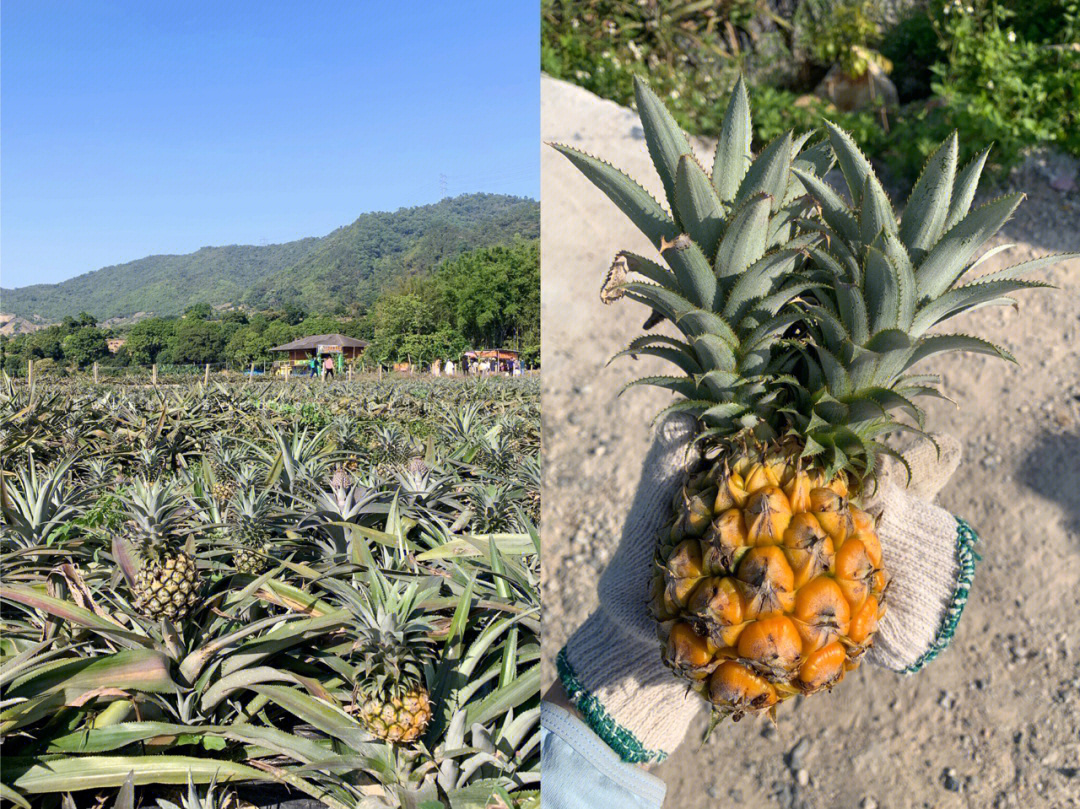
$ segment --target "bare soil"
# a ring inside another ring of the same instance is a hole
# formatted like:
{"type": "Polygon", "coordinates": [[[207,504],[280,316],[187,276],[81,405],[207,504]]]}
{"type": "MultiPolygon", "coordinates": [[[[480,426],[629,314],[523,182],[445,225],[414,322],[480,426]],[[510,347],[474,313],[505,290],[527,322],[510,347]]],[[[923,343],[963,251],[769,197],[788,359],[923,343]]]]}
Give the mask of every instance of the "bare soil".
{"type": "MultiPolygon", "coordinates": [[[[1003,344],[1018,357],[1019,367],[979,355],[947,356],[930,370],[943,374],[946,389],[958,403],[929,402],[930,425],[960,438],[966,459],[939,499],[945,507],[967,519],[981,535],[981,558],[970,600],[952,646],[920,674],[906,677],[864,665],[832,692],[782,706],[775,729],[766,719],[724,725],[702,746],[703,715],[678,751],[653,771],[668,783],[668,807],[979,807],[1080,807],[1080,441],[1080,262],[1072,261],[1043,274],[1058,290],[1021,293],[1019,309],[993,308],[973,312],[956,326],[1003,344]]],[[[627,381],[663,367],[643,359],[605,363],[639,331],[647,310],[629,301],[605,308],[597,296],[605,271],[619,248],[656,256],[645,237],[562,156],[545,146],[542,153],[543,497],[544,684],[555,679],[554,655],[596,604],[596,582],[619,539],[650,437],[650,420],[669,400],[663,391],[641,388],[617,395],[627,381]]],[[[636,114],[574,86],[543,77],[541,136],[608,159],[662,198],[636,114]]],[[[1030,195],[994,243],[1016,243],[981,266],[979,274],[1049,253],[1080,250],[1080,194],[1055,192],[1036,171],[1028,171],[1010,181],[1030,195]]],[[[709,144],[695,144],[704,165],[712,165],[709,144]]]]}

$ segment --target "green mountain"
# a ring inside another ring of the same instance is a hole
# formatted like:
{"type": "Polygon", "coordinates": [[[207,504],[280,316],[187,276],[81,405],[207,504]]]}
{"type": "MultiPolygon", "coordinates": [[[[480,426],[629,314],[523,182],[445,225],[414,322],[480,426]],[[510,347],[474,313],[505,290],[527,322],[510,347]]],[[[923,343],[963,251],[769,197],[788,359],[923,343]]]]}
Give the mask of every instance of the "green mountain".
{"type": "Polygon", "coordinates": [[[361,215],[357,220],[322,237],[264,246],[241,245],[206,247],[187,255],[159,255],[101,269],[59,283],[0,290],[0,311],[51,323],[87,310],[101,320],[147,313],[163,316],[180,314],[194,303],[241,304],[262,310],[291,303],[311,312],[332,312],[358,304],[366,307],[388,284],[404,275],[421,273],[464,251],[512,241],[516,236],[531,239],[539,237],[539,204],[531,199],[480,193],[448,198],[434,204],[361,215]]]}

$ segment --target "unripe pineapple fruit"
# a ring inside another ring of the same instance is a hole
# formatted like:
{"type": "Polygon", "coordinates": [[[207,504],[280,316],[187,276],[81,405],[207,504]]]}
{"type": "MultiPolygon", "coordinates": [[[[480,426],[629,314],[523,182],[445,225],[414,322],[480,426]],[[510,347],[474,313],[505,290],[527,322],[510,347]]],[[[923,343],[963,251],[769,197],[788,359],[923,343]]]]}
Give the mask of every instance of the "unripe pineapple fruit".
{"type": "Polygon", "coordinates": [[[425,730],[431,718],[431,710],[428,692],[422,688],[414,688],[402,693],[384,697],[371,696],[363,700],[359,707],[359,719],[372,734],[381,739],[396,743],[407,743],[415,741],[425,730]]]}
{"type": "Polygon", "coordinates": [[[411,743],[422,735],[432,716],[429,695],[424,680],[424,664],[433,658],[428,636],[432,624],[420,604],[438,590],[437,583],[422,590],[416,580],[405,587],[399,582],[388,581],[376,568],[369,572],[361,600],[348,603],[355,615],[358,638],[353,647],[361,656],[353,694],[354,709],[365,729],[376,737],[394,743],[411,743]]]}
{"type": "Polygon", "coordinates": [[[239,573],[258,575],[268,566],[269,560],[268,549],[271,533],[268,527],[271,503],[267,492],[248,489],[239,493],[230,505],[229,514],[230,537],[235,543],[236,548],[233,553],[233,565],[239,573]]]}
{"type": "Polygon", "coordinates": [[[664,660],[675,672],[689,679],[722,715],[740,716],[767,710],[788,697],[833,687],[854,666],[873,639],[887,583],[873,519],[850,503],[844,474],[826,480],[820,472],[804,472],[797,459],[755,460],[744,454],[732,463],[726,458],[690,479],[676,497],[674,517],[658,545],[650,609],[657,620],[664,660]]]}
{"type": "Polygon", "coordinates": [[[134,588],[135,599],[134,606],[147,617],[156,620],[166,617],[173,621],[183,619],[199,601],[199,579],[194,558],[185,552],[179,551],[174,553],[167,553],[157,560],[147,562],[138,571],[134,588]]]}
{"type": "Polygon", "coordinates": [[[130,533],[127,540],[135,549],[140,563],[132,586],[134,607],[147,618],[156,621],[166,617],[172,621],[183,619],[199,601],[201,580],[194,557],[179,539],[178,532],[184,518],[185,504],[171,483],[151,482],[137,478],[129,492],[123,499],[128,510],[130,533]]]}

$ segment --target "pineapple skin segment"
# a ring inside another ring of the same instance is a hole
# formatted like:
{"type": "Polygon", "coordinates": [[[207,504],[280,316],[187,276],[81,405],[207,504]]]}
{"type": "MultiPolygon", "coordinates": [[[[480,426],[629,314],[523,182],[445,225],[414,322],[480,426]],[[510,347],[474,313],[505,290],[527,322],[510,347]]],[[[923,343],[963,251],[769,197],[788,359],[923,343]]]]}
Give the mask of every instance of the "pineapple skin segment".
{"type": "Polygon", "coordinates": [[[401,694],[371,694],[364,697],[360,707],[359,718],[364,727],[377,738],[394,743],[411,743],[421,736],[431,719],[431,711],[429,695],[425,689],[418,688],[409,690],[401,694]]]}
{"type": "Polygon", "coordinates": [[[884,568],[874,519],[850,503],[848,478],[843,472],[827,480],[819,470],[801,470],[794,448],[786,452],[727,453],[709,467],[691,476],[674,498],[671,521],[660,531],[650,595],[650,610],[657,623],[664,662],[709,704],[718,717],[765,713],[789,697],[829,690],[856,666],[873,641],[878,621],[882,618],[889,576],[884,568]]]}
{"type": "Polygon", "coordinates": [[[135,608],[146,617],[156,621],[166,617],[172,620],[184,619],[199,601],[200,580],[194,559],[186,553],[181,552],[164,556],[161,561],[146,564],[138,571],[134,588],[135,608]]]}

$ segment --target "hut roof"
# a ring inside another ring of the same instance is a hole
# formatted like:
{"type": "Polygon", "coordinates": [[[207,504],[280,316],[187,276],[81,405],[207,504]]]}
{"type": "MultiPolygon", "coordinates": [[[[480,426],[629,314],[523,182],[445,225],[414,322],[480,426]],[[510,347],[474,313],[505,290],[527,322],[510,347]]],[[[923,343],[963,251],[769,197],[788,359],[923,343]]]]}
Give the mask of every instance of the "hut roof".
{"type": "Polygon", "coordinates": [[[345,336],[341,334],[324,334],[304,337],[270,349],[274,351],[307,350],[313,350],[322,345],[331,345],[344,347],[363,348],[368,345],[368,341],[345,336]]]}

